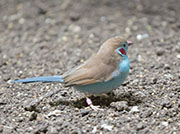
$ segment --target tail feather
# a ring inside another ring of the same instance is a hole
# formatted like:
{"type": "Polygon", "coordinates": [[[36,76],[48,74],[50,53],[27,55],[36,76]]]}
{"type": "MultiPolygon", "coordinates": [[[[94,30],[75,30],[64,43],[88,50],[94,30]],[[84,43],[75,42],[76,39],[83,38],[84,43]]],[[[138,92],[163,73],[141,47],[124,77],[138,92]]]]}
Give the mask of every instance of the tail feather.
{"type": "Polygon", "coordinates": [[[16,80],[12,81],[8,81],[8,83],[27,83],[42,82],[58,82],[63,83],[64,81],[62,77],[63,76],[44,76],[40,77],[36,77],[24,79],[16,80]]]}

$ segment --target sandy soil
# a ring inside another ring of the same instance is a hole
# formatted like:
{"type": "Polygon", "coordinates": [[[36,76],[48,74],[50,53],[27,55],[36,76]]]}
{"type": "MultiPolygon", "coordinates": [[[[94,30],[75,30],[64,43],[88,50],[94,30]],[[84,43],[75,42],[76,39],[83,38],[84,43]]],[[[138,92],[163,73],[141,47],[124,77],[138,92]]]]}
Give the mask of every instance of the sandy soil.
{"type": "Polygon", "coordinates": [[[0,85],[0,133],[9,134],[46,134],[69,133],[73,134],[90,133],[145,134],[180,134],[180,49],[180,1],[178,0],[111,0],[44,0],[0,0],[0,85]],[[11,79],[17,79],[38,76],[55,75],[59,75],[77,65],[82,63],[91,55],[97,51],[102,42],[115,35],[119,35],[124,36],[135,43],[130,47],[128,53],[131,63],[130,75],[124,84],[107,96],[90,96],[94,103],[104,109],[104,111],[93,111],[86,106],[84,94],[80,93],[72,88],[65,88],[60,84],[48,84],[43,83],[29,84],[8,84],[7,81],[11,79]]]}

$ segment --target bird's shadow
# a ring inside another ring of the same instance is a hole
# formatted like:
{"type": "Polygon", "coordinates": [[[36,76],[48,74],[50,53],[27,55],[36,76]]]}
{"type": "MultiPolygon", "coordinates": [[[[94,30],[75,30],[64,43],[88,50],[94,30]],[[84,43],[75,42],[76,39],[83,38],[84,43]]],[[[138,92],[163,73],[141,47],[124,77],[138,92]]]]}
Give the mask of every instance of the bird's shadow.
{"type": "MultiPolygon", "coordinates": [[[[122,101],[126,101],[128,104],[128,106],[132,106],[137,105],[141,103],[142,103],[142,98],[137,98],[137,96],[135,96],[130,92],[118,95],[116,95],[112,92],[110,93],[109,93],[105,95],[97,96],[93,96],[93,95],[89,97],[93,102],[93,105],[96,105],[105,106],[105,107],[110,105],[113,102],[122,101]]],[[[72,102],[74,107],[80,108],[85,107],[87,106],[86,99],[87,98],[83,98],[72,102]]]]}
{"type": "MultiPolygon", "coordinates": [[[[105,107],[109,106],[112,102],[125,101],[128,103],[128,106],[134,106],[139,104],[142,103],[142,98],[140,98],[134,95],[133,94],[132,92],[128,92],[118,95],[114,94],[114,92],[110,92],[112,93],[109,93],[105,95],[98,96],[94,96],[94,95],[88,97],[92,100],[94,106],[95,105],[99,105],[103,107],[103,106],[105,107]]],[[[52,103],[51,101],[51,105],[57,106],[58,105],[71,105],[75,107],[80,108],[86,107],[88,106],[86,102],[86,98],[84,96],[84,98],[74,101],[66,101],[61,99],[52,103]]]]}

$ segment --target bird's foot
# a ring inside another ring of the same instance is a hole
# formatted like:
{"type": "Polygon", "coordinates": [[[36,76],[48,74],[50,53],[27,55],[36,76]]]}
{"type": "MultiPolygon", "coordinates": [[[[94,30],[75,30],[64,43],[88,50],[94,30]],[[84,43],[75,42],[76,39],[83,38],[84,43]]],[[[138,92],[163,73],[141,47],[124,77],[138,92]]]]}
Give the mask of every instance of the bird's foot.
{"type": "Polygon", "coordinates": [[[93,109],[95,111],[103,111],[103,109],[99,108],[101,106],[95,106],[92,104],[90,105],[89,105],[91,109],[93,109]]]}
{"type": "Polygon", "coordinates": [[[92,103],[91,99],[87,97],[86,100],[87,103],[89,107],[95,111],[99,111],[97,110],[103,111],[103,109],[99,108],[101,106],[94,106],[92,103]]]}

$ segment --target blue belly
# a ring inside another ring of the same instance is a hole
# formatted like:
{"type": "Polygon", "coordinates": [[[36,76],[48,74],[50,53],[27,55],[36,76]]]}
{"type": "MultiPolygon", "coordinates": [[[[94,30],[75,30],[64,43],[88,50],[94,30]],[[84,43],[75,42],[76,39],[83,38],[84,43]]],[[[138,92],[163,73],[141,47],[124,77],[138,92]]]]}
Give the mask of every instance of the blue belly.
{"type": "Polygon", "coordinates": [[[113,79],[106,82],[101,82],[93,84],[82,86],[76,86],[75,88],[80,91],[83,92],[89,93],[92,94],[98,94],[107,93],[119,87],[125,80],[128,74],[128,73],[123,76],[125,77],[120,77],[120,75],[117,77],[113,78],[113,79]]]}
{"type": "Polygon", "coordinates": [[[124,82],[128,75],[129,71],[129,60],[127,56],[125,56],[123,60],[119,65],[117,69],[117,70],[112,73],[113,79],[112,79],[108,81],[100,82],[92,84],[81,86],[75,86],[76,89],[82,92],[84,92],[92,94],[98,94],[107,93],[117,88],[124,82]]]}

